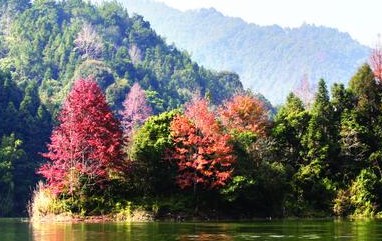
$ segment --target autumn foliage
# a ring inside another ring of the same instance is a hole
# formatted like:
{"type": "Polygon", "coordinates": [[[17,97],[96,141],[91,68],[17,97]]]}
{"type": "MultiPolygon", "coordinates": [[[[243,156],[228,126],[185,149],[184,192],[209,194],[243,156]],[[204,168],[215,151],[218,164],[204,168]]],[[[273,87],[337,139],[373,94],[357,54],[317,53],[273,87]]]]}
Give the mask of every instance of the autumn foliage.
{"type": "Polygon", "coordinates": [[[380,42],[378,42],[378,43],[374,49],[373,49],[371,54],[369,58],[370,65],[376,78],[380,81],[382,81],[382,47],[380,42]]]}
{"type": "Polygon", "coordinates": [[[235,161],[233,154],[233,149],[229,142],[229,135],[222,133],[214,114],[208,110],[208,102],[204,99],[194,99],[186,108],[185,115],[178,115],[171,123],[170,127],[175,147],[171,154],[171,159],[176,161],[178,166],[177,184],[182,188],[193,187],[195,188],[199,186],[206,189],[218,188],[225,185],[230,179],[232,171],[232,165],[235,161]]]}
{"type": "Polygon", "coordinates": [[[60,112],[58,118],[59,124],[53,131],[51,137],[51,142],[48,146],[48,152],[42,155],[49,160],[37,171],[46,178],[48,186],[56,193],[72,193],[81,188],[82,182],[92,185],[102,186],[102,183],[108,180],[111,172],[119,171],[123,168],[121,155],[122,133],[118,120],[114,117],[107,104],[105,97],[98,86],[94,81],[86,79],[79,79],[75,83],[60,112]]]}
{"type": "Polygon", "coordinates": [[[241,133],[239,132],[249,131],[257,135],[261,136],[265,135],[266,130],[269,125],[269,118],[266,110],[262,102],[257,98],[253,96],[244,94],[238,94],[233,97],[228,101],[219,109],[219,113],[221,120],[223,124],[227,129],[231,131],[241,133]]]}
{"type": "Polygon", "coordinates": [[[120,113],[122,116],[122,125],[125,135],[125,136],[129,137],[134,129],[143,124],[148,117],[152,115],[152,108],[148,104],[144,90],[141,87],[137,82],[132,87],[129,93],[127,94],[123,104],[124,109],[120,113]]]}

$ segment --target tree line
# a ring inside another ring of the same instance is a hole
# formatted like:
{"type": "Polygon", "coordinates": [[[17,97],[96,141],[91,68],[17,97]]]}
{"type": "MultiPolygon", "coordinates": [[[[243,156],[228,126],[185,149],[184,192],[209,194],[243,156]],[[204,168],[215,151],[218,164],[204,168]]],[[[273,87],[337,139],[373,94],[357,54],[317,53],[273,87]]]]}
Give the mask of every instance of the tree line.
{"type": "Polygon", "coordinates": [[[53,132],[46,156],[49,161],[38,170],[47,179],[47,185],[40,190],[53,193],[61,204],[58,210],[69,212],[80,212],[86,215],[117,212],[131,205],[153,212],[158,217],[169,215],[194,215],[219,218],[230,217],[243,218],[275,216],[280,217],[317,217],[338,216],[369,217],[379,216],[381,211],[381,183],[382,107],[382,89],[378,69],[374,72],[368,64],[363,64],[346,87],[341,84],[332,85],[331,96],[324,80],[320,80],[313,102],[307,107],[297,95],[291,93],[274,118],[270,118],[269,111],[262,100],[249,92],[240,92],[219,105],[215,105],[205,96],[196,95],[182,108],[150,116],[151,110],[148,106],[144,91],[136,84],[126,97],[118,129],[118,119],[105,121],[105,116],[112,117],[111,112],[105,112],[105,107],[95,107],[105,101],[91,96],[102,96],[101,90],[93,91],[94,84],[81,80],[75,84],[59,115],[60,123],[53,132]],[[85,83],[93,87],[79,87],[85,83]]]}

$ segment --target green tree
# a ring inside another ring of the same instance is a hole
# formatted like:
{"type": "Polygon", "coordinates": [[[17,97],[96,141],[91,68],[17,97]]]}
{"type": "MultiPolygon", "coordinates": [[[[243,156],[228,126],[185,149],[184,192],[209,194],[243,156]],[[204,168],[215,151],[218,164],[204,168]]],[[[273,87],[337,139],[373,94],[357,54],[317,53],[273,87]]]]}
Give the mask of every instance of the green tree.
{"type": "Polygon", "coordinates": [[[381,191],[381,184],[380,180],[376,174],[371,168],[367,168],[360,171],[359,175],[357,176],[345,190],[341,189],[338,192],[336,197],[334,201],[334,205],[333,210],[336,215],[341,216],[366,217],[374,217],[380,210],[378,203],[380,202],[380,196],[376,195],[381,191]]]}
{"type": "Polygon", "coordinates": [[[321,79],[319,83],[318,89],[312,109],[310,112],[311,114],[311,118],[309,121],[307,133],[304,137],[304,145],[308,148],[307,158],[307,162],[311,161],[316,160],[320,162],[329,167],[335,165],[335,159],[338,153],[338,135],[334,121],[334,116],[335,116],[333,107],[330,101],[328,91],[324,80],[321,79]]]}
{"type": "Polygon", "coordinates": [[[26,154],[20,147],[22,143],[21,140],[16,139],[15,134],[10,134],[12,135],[2,137],[0,148],[0,193],[1,191],[0,200],[0,216],[6,216],[14,214],[14,204],[20,201],[15,198],[15,191],[18,187],[15,178],[17,178],[14,174],[18,160],[24,159],[26,154]]]}
{"type": "Polygon", "coordinates": [[[380,112],[381,96],[380,97],[381,90],[381,86],[377,84],[372,70],[368,64],[365,64],[360,67],[356,73],[352,78],[349,83],[349,89],[354,95],[356,99],[356,110],[360,115],[361,121],[368,125],[373,125],[375,122],[377,117],[380,112]]]}
{"type": "Polygon", "coordinates": [[[173,119],[180,111],[174,110],[175,111],[165,112],[157,116],[150,117],[136,133],[132,138],[132,145],[130,155],[135,172],[132,173],[134,179],[133,183],[137,186],[137,191],[142,194],[147,195],[159,195],[173,192],[175,188],[175,179],[176,169],[174,164],[168,160],[166,151],[171,148],[173,144],[170,132],[170,124],[173,119]]]}
{"type": "MultiPolygon", "coordinates": [[[[356,168],[354,170],[359,170],[368,166],[373,166],[379,170],[381,169],[382,156],[380,152],[382,145],[382,121],[381,117],[382,111],[381,107],[382,87],[377,83],[372,70],[367,64],[363,64],[358,70],[349,83],[349,90],[354,96],[354,109],[348,112],[344,118],[343,118],[341,127],[342,147],[343,152],[347,153],[349,158],[354,161],[353,163],[356,168]]],[[[356,171],[353,175],[357,175],[356,171]]]]}
{"type": "Polygon", "coordinates": [[[293,177],[297,198],[296,202],[302,212],[308,212],[311,210],[318,210],[326,212],[330,211],[334,188],[333,177],[337,172],[339,164],[337,160],[339,151],[338,141],[339,137],[334,122],[334,110],[329,98],[328,91],[324,80],[320,79],[313,106],[310,112],[311,116],[306,134],[302,137],[303,145],[307,151],[304,162],[293,177]]]}
{"type": "Polygon", "coordinates": [[[283,161],[288,164],[296,170],[299,166],[299,165],[303,164],[304,157],[306,153],[306,149],[302,142],[302,137],[306,134],[308,125],[310,118],[309,112],[305,110],[303,102],[298,97],[291,93],[287,98],[286,102],[279,110],[275,118],[274,126],[272,130],[272,134],[277,141],[277,146],[278,152],[283,161]]]}

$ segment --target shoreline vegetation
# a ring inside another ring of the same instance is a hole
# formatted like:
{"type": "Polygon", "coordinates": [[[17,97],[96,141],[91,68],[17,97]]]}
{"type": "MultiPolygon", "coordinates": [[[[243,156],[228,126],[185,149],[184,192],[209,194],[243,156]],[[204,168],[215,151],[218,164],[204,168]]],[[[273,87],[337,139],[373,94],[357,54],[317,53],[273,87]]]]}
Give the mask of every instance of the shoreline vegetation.
{"type": "Polygon", "coordinates": [[[40,180],[32,194],[32,199],[28,206],[28,211],[31,222],[91,222],[98,223],[96,222],[115,221],[142,222],[153,221],[154,219],[152,214],[140,208],[136,209],[132,209],[130,205],[126,208],[113,213],[98,215],[87,216],[83,214],[77,213],[73,213],[67,210],[64,205],[56,196],[52,194],[50,190],[46,188],[40,180]]]}
{"type": "MultiPolygon", "coordinates": [[[[381,217],[379,193],[382,188],[379,149],[370,154],[370,162],[352,163],[352,159],[335,159],[340,157],[347,158],[354,152],[341,155],[341,147],[348,151],[360,145],[358,138],[349,140],[356,130],[346,130],[354,124],[350,116],[355,110],[338,117],[323,79],[319,83],[319,88],[311,108],[306,111],[301,100],[293,94],[288,97],[287,104],[281,108],[272,124],[261,100],[249,93],[239,93],[212,111],[208,98],[197,96],[185,105],[184,110],[176,110],[152,116],[138,112],[146,105],[144,91],[138,87],[127,95],[121,123],[111,112],[102,91],[93,79],[79,79],[74,84],[57,117],[59,123],[52,132],[51,141],[47,146],[48,152],[41,154],[49,160],[36,171],[45,178],[46,183],[40,182],[34,192],[29,209],[33,220],[51,219],[81,221],[95,221],[107,218],[123,221],[145,221],[171,214],[177,216],[183,212],[181,219],[191,217],[214,219],[265,217],[325,217],[330,216],[381,217]],[[345,182],[349,175],[354,175],[354,168],[358,168],[356,176],[345,182]],[[343,125],[341,132],[336,129],[337,125],[343,125]],[[295,120],[290,120],[290,114],[294,115],[295,120]],[[353,146],[347,150],[346,145],[353,146]],[[283,161],[275,161],[277,157],[283,161]]],[[[375,90],[382,100],[382,85],[378,86],[371,68],[365,63],[350,83],[350,88],[360,88],[358,81],[375,85],[375,90]]],[[[363,106],[371,103],[362,103],[360,115],[367,111],[367,118],[376,118],[363,106]]],[[[345,98],[344,86],[338,86],[338,94],[337,98],[345,98]]],[[[381,111],[374,123],[382,116],[382,109],[378,103],[370,111],[381,111]]],[[[363,128],[382,128],[382,121],[380,127],[376,124],[363,128]]],[[[351,107],[341,106],[337,108],[359,108],[348,103],[351,107]]],[[[369,135],[379,134],[371,129],[369,135]]],[[[339,106],[347,103],[337,100],[339,106]]],[[[357,151],[354,158],[359,158],[357,151]]],[[[382,142],[382,137],[376,136],[382,142]]]]}

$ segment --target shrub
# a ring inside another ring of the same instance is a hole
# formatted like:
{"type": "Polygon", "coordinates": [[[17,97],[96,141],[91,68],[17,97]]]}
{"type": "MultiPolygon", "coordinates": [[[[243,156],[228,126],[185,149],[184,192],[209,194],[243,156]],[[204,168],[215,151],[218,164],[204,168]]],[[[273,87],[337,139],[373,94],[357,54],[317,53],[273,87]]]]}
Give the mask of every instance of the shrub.
{"type": "Polygon", "coordinates": [[[28,205],[28,209],[29,215],[33,220],[38,220],[44,217],[51,215],[56,215],[68,213],[68,211],[63,202],[60,201],[57,196],[55,196],[41,181],[36,185],[36,189],[33,192],[31,201],[28,205]]]}

